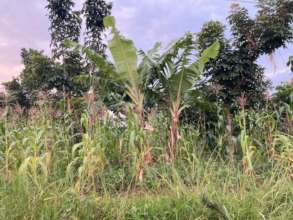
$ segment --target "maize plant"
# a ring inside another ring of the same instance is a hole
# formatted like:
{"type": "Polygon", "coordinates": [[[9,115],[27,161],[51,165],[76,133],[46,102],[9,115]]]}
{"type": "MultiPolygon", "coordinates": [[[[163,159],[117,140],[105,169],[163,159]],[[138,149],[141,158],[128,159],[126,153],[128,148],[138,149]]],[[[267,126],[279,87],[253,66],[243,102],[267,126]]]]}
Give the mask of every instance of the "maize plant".
{"type": "Polygon", "coordinates": [[[98,124],[94,131],[89,122],[90,120],[88,114],[84,113],[81,118],[81,123],[86,131],[83,133],[81,142],[74,145],[72,149],[72,160],[69,164],[67,168],[67,177],[72,180],[75,180],[75,190],[81,194],[86,193],[92,190],[96,192],[97,183],[97,179],[98,175],[102,172],[106,164],[106,160],[103,147],[100,142],[98,137],[94,137],[99,135],[98,130],[98,124]]]}
{"type": "Polygon", "coordinates": [[[242,152],[242,162],[243,170],[245,175],[250,175],[254,173],[253,160],[253,156],[256,150],[256,148],[253,144],[252,138],[247,134],[246,114],[245,110],[244,105],[242,105],[242,109],[239,116],[239,125],[241,129],[240,135],[239,136],[239,140],[242,152]]]}

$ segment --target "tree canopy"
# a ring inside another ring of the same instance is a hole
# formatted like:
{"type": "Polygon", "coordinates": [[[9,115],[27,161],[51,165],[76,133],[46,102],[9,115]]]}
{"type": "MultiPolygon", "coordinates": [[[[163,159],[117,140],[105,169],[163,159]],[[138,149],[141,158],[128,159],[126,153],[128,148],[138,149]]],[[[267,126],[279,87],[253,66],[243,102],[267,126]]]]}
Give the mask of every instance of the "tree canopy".
{"type": "MultiPolygon", "coordinates": [[[[188,93],[188,102],[194,109],[213,110],[216,104],[220,104],[233,111],[237,109],[239,97],[245,97],[248,107],[260,108],[265,100],[265,93],[271,83],[265,78],[264,69],[257,61],[261,55],[270,55],[279,48],[287,46],[293,39],[292,27],[293,21],[293,1],[281,0],[257,0],[257,11],[254,17],[250,16],[248,10],[236,4],[232,4],[227,27],[217,21],[211,21],[203,25],[201,31],[196,34],[188,33],[178,42],[162,54],[159,53],[161,43],[155,44],[154,48],[146,52],[134,49],[130,51],[123,50],[126,61],[134,57],[133,63],[126,65],[127,69],[120,69],[119,74],[113,75],[114,67],[112,63],[120,53],[116,51],[112,52],[114,60],[108,59],[106,55],[106,46],[111,50],[117,47],[115,39],[107,45],[103,41],[103,33],[105,29],[104,18],[111,14],[112,4],[104,0],[84,0],[82,9],[77,11],[74,0],[47,0],[47,7],[50,26],[52,57],[47,56],[41,51],[30,49],[22,49],[21,55],[24,66],[19,78],[12,81],[10,86],[19,86],[18,90],[28,98],[36,91],[47,91],[54,88],[66,95],[69,99],[73,96],[81,96],[91,88],[95,90],[99,98],[106,102],[114,97],[126,100],[142,98],[138,101],[140,108],[151,107],[164,103],[166,108],[167,104],[173,101],[176,93],[171,89],[172,82],[180,82],[179,73],[186,69],[186,64],[200,57],[215,41],[220,45],[219,54],[216,59],[212,59],[205,65],[200,78],[188,93]],[[74,48],[68,47],[67,42],[71,42],[78,46],[74,48]],[[119,81],[123,76],[128,83],[124,84],[119,81]],[[229,35],[225,34],[226,29],[230,29],[229,35]],[[85,46],[80,46],[82,38],[85,46]],[[124,94],[123,90],[128,90],[128,95],[124,94]],[[85,33],[81,32],[84,23],[85,33]],[[97,62],[104,65],[96,66],[97,62]],[[132,66],[134,71],[128,71],[132,66]]],[[[120,42],[123,47],[134,43],[122,37],[114,28],[114,37],[120,36],[120,42]]],[[[288,63],[293,72],[293,60],[291,56],[288,63]]],[[[118,67],[124,67],[121,63],[113,63],[118,67]]],[[[184,81],[181,89],[189,83],[184,81]]]]}
{"type": "Polygon", "coordinates": [[[59,58],[60,56],[64,56],[65,52],[67,49],[64,44],[64,40],[70,40],[78,43],[79,39],[81,30],[81,22],[82,22],[79,11],[74,11],[73,8],[75,4],[73,0],[47,0],[48,4],[47,3],[48,14],[50,22],[51,42],[52,52],[55,58],[59,58]]]}
{"type": "Polygon", "coordinates": [[[254,19],[250,17],[247,9],[241,8],[237,3],[232,6],[231,14],[228,18],[230,26],[231,34],[231,38],[226,38],[224,35],[225,28],[221,23],[213,21],[206,23],[198,35],[197,44],[200,51],[204,50],[208,46],[216,39],[221,43],[221,47],[220,54],[216,60],[212,61],[207,65],[205,75],[208,79],[209,86],[217,86],[219,90],[218,100],[233,108],[238,97],[244,94],[247,99],[247,104],[252,107],[258,107],[264,99],[264,94],[270,83],[265,79],[264,72],[264,68],[257,64],[257,61],[260,56],[266,54],[271,54],[277,49],[281,47],[285,47],[293,38],[291,27],[293,20],[293,1],[259,1],[258,6],[258,11],[254,19]]]}
{"type": "Polygon", "coordinates": [[[103,37],[102,34],[105,28],[104,26],[103,19],[111,14],[112,4],[108,3],[103,0],[86,0],[84,3],[83,10],[83,14],[85,17],[86,30],[85,45],[97,53],[103,56],[105,56],[106,45],[102,42],[103,37]]]}
{"type": "Polygon", "coordinates": [[[20,75],[21,83],[25,90],[31,92],[36,91],[40,91],[49,90],[54,88],[58,89],[62,89],[62,86],[65,79],[62,73],[62,69],[61,65],[57,63],[52,59],[45,55],[44,55],[43,51],[39,51],[32,49],[22,49],[21,55],[24,68],[20,75]]]}

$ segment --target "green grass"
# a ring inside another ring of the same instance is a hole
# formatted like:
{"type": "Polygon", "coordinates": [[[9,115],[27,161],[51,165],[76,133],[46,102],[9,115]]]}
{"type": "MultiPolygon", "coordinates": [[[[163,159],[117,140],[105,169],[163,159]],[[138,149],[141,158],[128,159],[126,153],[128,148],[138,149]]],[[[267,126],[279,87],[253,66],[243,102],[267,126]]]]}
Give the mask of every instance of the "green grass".
{"type": "MultiPolygon", "coordinates": [[[[15,115],[1,118],[0,161],[0,219],[151,219],[292,219],[293,211],[292,148],[293,141],[290,128],[285,128],[278,118],[268,116],[272,113],[261,113],[247,112],[247,122],[245,135],[249,138],[254,148],[250,148],[252,154],[249,159],[254,171],[246,172],[245,159],[240,136],[241,126],[237,127],[237,116],[235,120],[235,128],[240,130],[231,136],[227,135],[225,130],[215,129],[210,131],[210,136],[199,128],[188,126],[181,127],[176,160],[172,164],[165,160],[166,148],[168,141],[168,122],[160,113],[149,121],[154,128],[154,132],[147,132],[141,129],[130,115],[127,121],[127,128],[122,128],[108,120],[91,120],[87,114],[83,114],[81,122],[73,120],[71,116],[65,115],[54,120],[49,113],[41,109],[29,121],[15,115]],[[228,154],[229,144],[235,144],[236,152],[232,160],[228,154]],[[148,164],[145,155],[150,147],[152,159],[148,164]],[[140,177],[140,170],[144,170],[140,177]]],[[[224,120],[221,127],[225,127],[224,120]]]]}

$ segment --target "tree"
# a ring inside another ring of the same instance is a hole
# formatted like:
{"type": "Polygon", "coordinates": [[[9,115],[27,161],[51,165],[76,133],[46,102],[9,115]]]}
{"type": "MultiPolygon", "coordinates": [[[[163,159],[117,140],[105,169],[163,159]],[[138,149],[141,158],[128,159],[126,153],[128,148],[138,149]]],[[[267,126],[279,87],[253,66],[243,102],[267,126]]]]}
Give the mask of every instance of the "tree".
{"type": "Polygon", "coordinates": [[[49,12],[49,19],[51,23],[50,27],[51,37],[51,44],[53,56],[56,60],[61,60],[62,65],[64,82],[62,86],[67,100],[67,106],[68,112],[72,111],[71,103],[71,99],[72,95],[80,95],[81,91],[85,91],[75,82],[74,78],[79,76],[83,71],[83,65],[82,58],[78,52],[70,50],[66,46],[66,41],[70,41],[78,43],[80,38],[81,26],[82,21],[80,15],[80,11],[73,11],[74,3],[72,0],[47,0],[48,2],[47,8],[49,12]]]}
{"type": "Polygon", "coordinates": [[[25,91],[18,79],[14,78],[14,79],[10,81],[3,84],[5,88],[5,90],[7,94],[7,104],[12,105],[20,105],[21,107],[28,108],[30,107],[30,101],[29,96],[25,91]]]}
{"type": "Polygon", "coordinates": [[[22,49],[21,53],[22,61],[24,68],[20,74],[21,84],[25,90],[29,93],[33,93],[35,91],[47,91],[55,88],[62,91],[62,86],[66,82],[62,73],[63,71],[61,65],[53,61],[54,60],[43,54],[43,51],[39,51],[32,49],[22,49]]]}
{"type": "MultiPolygon", "coordinates": [[[[82,12],[83,12],[85,19],[85,26],[86,30],[85,37],[85,47],[91,50],[95,53],[100,55],[106,59],[105,51],[107,46],[102,42],[103,38],[103,32],[105,29],[104,22],[104,18],[111,14],[112,7],[112,3],[108,3],[103,0],[86,0],[84,3],[82,12]]],[[[101,91],[103,85],[101,85],[101,79],[103,78],[103,74],[100,69],[99,72],[95,65],[87,59],[86,66],[87,71],[90,75],[92,79],[90,85],[92,88],[97,87],[101,91]],[[94,77],[96,77],[100,80],[96,80],[96,82],[99,81],[99,85],[94,85],[94,77]]]]}
{"type": "Polygon", "coordinates": [[[275,103],[278,105],[280,105],[284,103],[289,104],[287,105],[292,105],[293,103],[293,88],[292,81],[291,83],[287,83],[280,85],[276,87],[276,93],[274,94],[273,101],[275,103]]]}
{"type": "Polygon", "coordinates": [[[86,34],[85,45],[97,53],[105,57],[105,54],[106,46],[102,41],[102,34],[105,29],[104,23],[103,22],[104,18],[110,15],[112,7],[112,3],[107,3],[103,0],[87,0],[84,2],[83,13],[85,17],[86,30],[86,34]]]}
{"type": "Polygon", "coordinates": [[[217,100],[222,102],[232,110],[236,108],[236,99],[242,95],[246,95],[247,103],[250,107],[259,107],[264,99],[264,93],[270,83],[265,80],[263,68],[257,64],[257,60],[261,55],[273,53],[277,49],[281,47],[285,47],[287,43],[291,41],[293,36],[290,27],[293,21],[293,1],[279,0],[277,1],[259,1],[258,6],[259,9],[255,19],[250,18],[246,9],[234,4],[228,20],[231,27],[232,38],[228,39],[224,37],[224,27],[218,22],[210,22],[204,25],[200,33],[198,33],[197,40],[198,50],[203,51],[216,40],[220,41],[221,49],[218,58],[212,61],[206,66],[205,75],[209,86],[216,86],[221,89],[217,95],[217,100]]]}
{"type": "Polygon", "coordinates": [[[73,10],[74,4],[73,0],[47,0],[48,3],[46,7],[48,9],[50,22],[51,42],[52,52],[55,58],[59,58],[64,56],[67,50],[66,46],[64,44],[64,40],[69,40],[74,42],[78,42],[80,37],[81,25],[82,22],[80,16],[80,12],[73,10]]]}
{"type": "Polygon", "coordinates": [[[55,88],[60,91],[63,87],[65,80],[63,76],[63,70],[60,64],[53,62],[55,61],[42,53],[44,52],[32,49],[21,49],[21,56],[24,67],[18,79],[14,79],[11,81],[4,84],[8,95],[10,104],[19,104],[23,107],[28,107],[34,104],[35,99],[40,91],[48,91],[55,88]]]}

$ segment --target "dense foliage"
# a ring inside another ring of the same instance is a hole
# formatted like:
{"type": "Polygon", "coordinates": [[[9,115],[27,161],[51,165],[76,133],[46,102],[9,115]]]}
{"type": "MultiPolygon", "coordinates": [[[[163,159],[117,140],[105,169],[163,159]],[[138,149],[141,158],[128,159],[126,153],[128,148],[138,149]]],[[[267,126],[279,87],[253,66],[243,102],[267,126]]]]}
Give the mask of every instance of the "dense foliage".
{"type": "MultiPolygon", "coordinates": [[[[23,49],[21,55],[24,68],[19,77],[5,84],[6,93],[0,93],[0,219],[188,219],[291,219],[293,214],[292,174],[293,176],[293,85],[289,83],[278,86],[272,97],[264,94],[269,84],[264,78],[264,69],[256,63],[261,55],[270,54],[280,47],[285,47],[292,39],[292,2],[284,0],[259,0],[257,16],[250,19],[247,10],[235,4],[228,19],[231,27],[231,39],[224,35],[225,27],[219,22],[213,21],[204,25],[200,34],[187,33],[164,49],[159,42],[147,52],[137,50],[132,40],[125,38],[116,26],[114,17],[110,16],[112,5],[101,0],[97,1],[85,0],[82,12],[75,11],[73,0],[48,0],[48,5],[53,57],[46,56],[43,52],[32,49],[23,49]],[[79,42],[82,20],[81,12],[85,16],[86,40],[84,46],[79,42]],[[105,54],[106,47],[102,40],[103,30],[110,29],[107,46],[109,58],[105,54]]],[[[292,67],[292,57],[287,64],[292,67]]]]}
{"type": "Polygon", "coordinates": [[[108,3],[103,0],[86,0],[84,4],[83,13],[86,18],[86,33],[87,35],[85,44],[91,49],[97,53],[101,55],[105,56],[106,45],[102,42],[103,38],[102,34],[105,28],[104,26],[103,19],[111,14],[112,4],[108,3]]]}
{"type": "Polygon", "coordinates": [[[60,56],[64,56],[66,51],[66,47],[64,45],[64,41],[67,40],[78,42],[80,34],[81,28],[81,23],[80,14],[78,11],[74,11],[73,8],[75,4],[72,0],[48,0],[47,8],[49,13],[49,19],[51,24],[50,28],[51,34],[51,39],[52,51],[55,57],[59,58],[60,56]]]}
{"type": "Polygon", "coordinates": [[[30,107],[30,100],[24,89],[18,79],[14,79],[10,81],[5,83],[4,82],[5,89],[8,94],[7,96],[4,94],[2,94],[2,106],[4,102],[4,106],[7,105],[12,105],[14,106],[19,105],[23,107],[28,108],[30,107]]]}
{"type": "Polygon", "coordinates": [[[37,51],[32,49],[26,50],[28,49],[22,49],[21,58],[22,56],[22,61],[24,68],[20,75],[21,83],[24,89],[28,92],[50,90],[54,88],[62,89],[62,83],[64,80],[62,72],[62,67],[53,61],[52,59],[45,55],[41,51],[37,51]]]}
{"type": "Polygon", "coordinates": [[[232,5],[232,11],[228,19],[231,29],[232,34],[231,39],[227,39],[224,35],[224,27],[221,23],[212,21],[204,25],[198,36],[197,42],[199,50],[203,50],[217,39],[221,44],[221,50],[220,54],[216,60],[207,65],[205,74],[208,79],[208,85],[212,87],[218,87],[217,97],[213,96],[212,99],[217,99],[233,109],[235,108],[235,101],[243,94],[247,97],[247,105],[254,107],[259,107],[264,103],[265,97],[265,92],[268,88],[269,83],[264,76],[264,68],[257,63],[258,58],[262,55],[267,54],[271,54],[277,49],[281,47],[285,47],[293,38],[291,26],[293,22],[293,1],[281,0],[279,1],[259,1],[258,7],[258,11],[255,18],[251,18],[247,9],[241,7],[237,4],[232,5]]]}
{"type": "MultiPolygon", "coordinates": [[[[74,121],[71,115],[63,114],[52,108],[50,102],[44,101],[36,108],[30,109],[28,118],[22,117],[19,109],[12,112],[6,111],[1,114],[0,125],[0,218],[5,219],[194,219],[290,219],[293,213],[292,204],[293,200],[292,189],[292,107],[282,104],[277,109],[259,112],[243,110],[237,113],[231,123],[222,119],[227,117],[219,112],[217,124],[225,130],[218,129],[208,138],[204,134],[208,131],[202,130],[204,121],[200,121],[196,127],[181,126],[176,161],[170,164],[165,160],[169,121],[162,113],[151,112],[145,117],[149,125],[144,132],[135,122],[135,113],[129,107],[125,112],[126,118],[115,119],[110,112],[90,109],[85,111],[80,121],[74,121]],[[212,150],[210,143],[217,143],[216,150],[212,150]],[[79,127],[79,132],[74,131],[73,127],[79,127]],[[234,128],[240,132],[229,132],[234,128]],[[227,153],[229,149],[234,149],[231,154],[227,153]]],[[[88,98],[88,106],[92,106],[92,99],[88,98]]]]}

